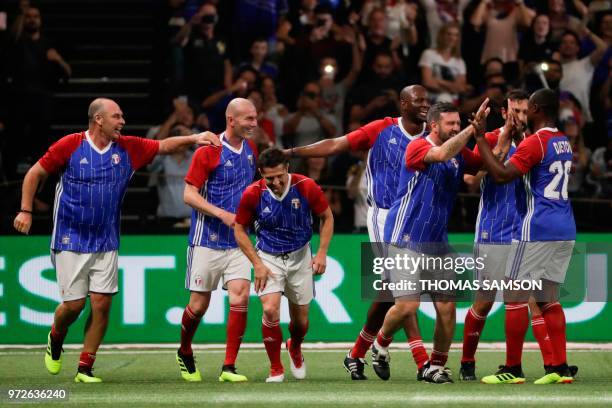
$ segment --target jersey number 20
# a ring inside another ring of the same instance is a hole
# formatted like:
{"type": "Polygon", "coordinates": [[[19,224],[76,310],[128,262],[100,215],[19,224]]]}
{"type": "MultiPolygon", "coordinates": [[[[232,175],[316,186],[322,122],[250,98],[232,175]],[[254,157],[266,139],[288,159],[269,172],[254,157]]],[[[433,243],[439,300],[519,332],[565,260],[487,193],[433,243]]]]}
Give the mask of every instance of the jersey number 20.
{"type": "Polygon", "coordinates": [[[563,200],[568,200],[568,184],[572,161],[554,161],[549,168],[549,172],[554,174],[554,176],[550,183],[544,188],[544,196],[549,199],[558,200],[561,196],[563,200]],[[559,192],[558,190],[560,182],[562,182],[561,191],[559,192]]]}

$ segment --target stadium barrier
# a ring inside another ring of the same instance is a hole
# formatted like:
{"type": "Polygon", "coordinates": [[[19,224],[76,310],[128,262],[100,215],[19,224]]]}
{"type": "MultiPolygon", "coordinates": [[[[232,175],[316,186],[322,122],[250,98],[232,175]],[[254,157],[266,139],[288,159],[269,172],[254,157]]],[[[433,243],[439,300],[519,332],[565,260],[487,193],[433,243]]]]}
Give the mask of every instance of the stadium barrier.
{"type": "MultiPolygon", "coordinates": [[[[151,343],[178,342],[181,316],[189,294],[184,288],[187,237],[183,235],[127,236],[122,237],[119,265],[119,292],[115,297],[105,343],[151,343]]],[[[48,248],[49,236],[0,236],[0,344],[39,344],[44,342],[53,318],[53,312],[60,299],[48,248]]],[[[335,235],[330,248],[326,274],[316,279],[316,298],[311,307],[311,321],[307,341],[323,341],[328,342],[353,341],[361,328],[370,301],[361,298],[360,254],[361,243],[367,241],[367,235],[335,235]]],[[[612,234],[580,234],[577,240],[581,243],[595,244],[596,251],[575,258],[584,265],[584,279],[597,275],[596,284],[600,298],[590,301],[573,300],[565,302],[569,341],[612,342],[612,307],[606,303],[610,292],[610,264],[612,234]]],[[[195,338],[197,343],[223,343],[225,338],[225,326],[228,310],[227,292],[219,290],[213,293],[209,309],[195,338]]],[[[485,341],[500,341],[504,339],[503,306],[496,302],[481,339],[485,341]]],[[[261,305],[252,291],[247,330],[244,342],[261,342],[261,305]]],[[[433,330],[433,306],[429,303],[423,303],[419,318],[424,340],[430,341],[433,330]]],[[[67,343],[81,342],[86,311],[68,333],[67,343]]],[[[460,340],[462,335],[462,323],[470,303],[462,302],[458,304],[455,340],[460,340]]],[[[451,242],[468,246],[473,237],[469,234],[450,234],[451,242]]],[[[281,322],[288,323],[287,306],[283,303],[281,322]]],[[[313,251],[318,246],[318,236],[313,237],[313,251]]],[[[529,332],[527,340],[533,340],[529,332]]]]}

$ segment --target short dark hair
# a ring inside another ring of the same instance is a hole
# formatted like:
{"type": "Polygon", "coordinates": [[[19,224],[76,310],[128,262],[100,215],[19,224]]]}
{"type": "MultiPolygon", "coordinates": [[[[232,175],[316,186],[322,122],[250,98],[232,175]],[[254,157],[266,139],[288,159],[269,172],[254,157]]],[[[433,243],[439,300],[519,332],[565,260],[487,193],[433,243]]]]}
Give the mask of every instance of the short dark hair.
{"type": "Polygon", "coordinates": [[[572,36],[575,40],[578,46],[580,47],[581,43],[580,37],[578,35],[575,31],[569,29],[564,31],[561,37],[562,38],[568,35],[572,36]]]}
{"type": "Polygon", "coordinates": [[[505,110],[509,109],[508,108],[508,100],[517,101],[524,100],[528,100],[529,98],[529,94],[525,91],[521,89],[515,89],[508,92],[505,97],[502,105],[505,110]]]}
{"type": "Polygon", "coordinates": [[[284,154],[282,150],[276,147],[270,147],[261,152],[258,159],[257,163],[258,169],[268,168],[272,168],[277,166],[281,164],[288,164],[288,161],[284,154]]]}
{"type": "Polygon", "coordinates": [[[559,95],[554,91],[546,88],[542,88],[534,92],[531,97],[531,101],[541,110],[547,118],[555,120],[557,119],[559,110],[559,95]]]}
{"type": "Polygon", "coordinates": [[[447,102],[437,102],[430,107],[427,116],[427,123],[435,122],[439,122],[442,113],[453,113],[458,112],[457,107],[451,103],[447,102]]]}

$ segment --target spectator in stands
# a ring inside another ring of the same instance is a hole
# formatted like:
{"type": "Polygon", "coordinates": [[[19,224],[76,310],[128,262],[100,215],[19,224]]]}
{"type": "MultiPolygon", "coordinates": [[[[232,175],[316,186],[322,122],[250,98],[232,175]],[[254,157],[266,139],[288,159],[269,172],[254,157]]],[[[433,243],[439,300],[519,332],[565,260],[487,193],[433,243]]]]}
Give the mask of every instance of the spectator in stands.
{"type": "MultiPolygon", "coordinates": [[[[41,33],[42,21],[40,10],[34,7],[26,7],[19,23],[16,27],[14,35],[10,40],[6,55],[6,78],[8,83],[7,124],[7,134],[12,136],[8,138],[4,154],[5,169],[9,178],[15,178],[17,163],[30,157],[39,157],[43,151],[50,143],[49,121],[52,109],[51,100],[53,90],[58,81],[71,75],[71,67],[53,46],[48,38],[41,33]],[[28,149],[24,149],[24,141],[27,141],[28,149]]],[[[29,164],[24,162],[23,173],[29,168],[29,164]]]]}
{"type": "Polygon", "coordinates": [[[514,1],[512,0],[480,0],[479,4],[472,15],[470,21],[476,30],[486,29],[485,40],[480,62],[484,62],[491,58],[496,57],[501,59],[503,63],[511,66],[506,70],[518,77],[518,65],[517,61],[519,45],[518,42],[518,29],[521,27],[529,27],[533,18],[535,17],[535,12],[525,5],[523,0],[514,1]]]}
{"type": "Polygon", "coordinates": [[[274,146],[276,142],[276,136],[274,130],[274,124],[271,120],[267,118],[265,110],[263,108],[263,98],[262,94],[258,89],[252,89],[247,97],[253,104],[257,113],[257,127],[253,133],[252,139],[258,147],[258,151],[262,151],[269,147],[274,146]]]}
{"type": "Polygon", "coordinates": [[[311,30],[316,24],[316,20],[315,9],[318,3],[318,0],[301,0],[299,8],[291,10],[289,10],[288,14],[280,19],[276,35],[278,41],[285,46],[290,46],[294,45],[297,37],[311,30]]]}
{"type": "Polygon", "coordinates": [[[273,79],[264,76],[261,82],[261,89],[263,100],[263,106],[262,108],[265,113],[266,117],[272,121],[274,126],[275,144],[278,147],[282,147],[282,138],[284,121],[289,112],[287,108],[283,104],[279,103],[276,93],[276,87],[275,82],[273,79]]]}
{"type": "MultiPolygon", "coordinates": [[[[184,182],[184,178],[188,171],[194,151],[188,146],[184,146],[171,155],[157,155],[152,163],[147,166],[148,171],[158,176],[157,188],[159,203],[157,210],[157,216],[163,218],[168,219],[172,222],[174,227],[187,228],[190,224],[191,208],[186,205],[183,200],[184,182]]],[[[170,137],[190,135],[193,132],[188,127],[181,125],[177,125],[171,129],[170,137]]]]}
{"type": "Polygon", "coordinates": [[[596,149],[593,153],[591,163],[589,178],[596,187],[595,196],[603,198],[612,198],[612,138],[609,137],[607,145],[596,149]]]}
{"type": "Polygon", "coordinates": [[[349,119],[351,123],[365,123],[388,116],[397,116],[399,113],[399,100],[398,91],[401,87],[401,83],[394,71],[392,58],[389,54],[381,53],[376,56],[372,66],[373,76],[368,80],[356,87],[351,97],[351,107],[349,119]]]}
{"type": "MultiPolygon", "coordinates": [[[[607,44],[607,49],[596,68],[593,76],[592,87],[598,89],[606,80],[608,76],[608,70],[609,62],[612,57],[612,10],[601,14],[596,21],[597,33],[600,38],[607,44]]],[[[588,37],[582,39],[581,48],[581,55],[586,55],[591,53],[596,47],[593,41],[588,37]]]]}
{"type": "MultiPolygon", "coordinates": [[[[548,0],[548,15],[550,19],[552,41],[557,43],[560,42],[565,31],[570,30],[578,34],[582,25],[581,19],[580,19],[568,13],[566,7],[565,0],[548,0]]],[[[582,18],[585,17],[588,12],[587,7],[579,0],[572,0],[574,6],[582,18]]]]}
{"type": "Polygon", "coordinates": [[[455,23],[462,24],[463,12],[470,0],[419,0],[425,11],[425,13],[427,24],[429,31],[429,44],[432,46],[437,44],[437,36],[441,27],[449,23],[455,23]]]}
{"type": "Polygon", "coordinates": [[[387,24],[387,19],[385,10],[380,8],[375,8],[369,14],[368,19],[367,30],[365,34],[365,40],[366,48],[364,56],[364,70],[362,78],[367,78],[373,73],[372,68],[375,58],[382,53],[388,54],[391,58],[392,62],[392,66],[395,71],[399,71],[401,67],[401,60],[397,52],[400,45],[399,40],[393,41],[386,36],[387,24]]]}
{"type": "Polygon", "coordinates": [[[562,108],[560,112],[560,129],[568,138],[572,147],[573,157],[571,170],[568,183],[568,192],[573,196],[582,196],[586,193],[584,180],[589,168],[589,164],[591,153],[590,149],[585,146],[579,121],[572,110],[568,108],[562,108]]]}
{"type": "Polygon", "coordinates": [[[371,13],[374,9],[384,10],[386,16],[385,33],[387,38],[400,44],[400,46],[414,46],[418,40],[418,34],[415,22],[417,17],[418,9],[417,4],[404,0],[382,0],[380,1],[366,1],[361,10],[362,21],[365,26],[369,26],[369,20],[371,13]]]}
{"type": "Polygon", "coordinates": [[[322,96],[322,108],[324,112],[334,116],[337,124],[337,132],[336,136],[340,136],[344,130],[344,110],[346,95],[349,93],[358,77],[362,67],[362,55],[359,49],[357,34],[353,31],[352,46],[352,61],[349,72],[342,80],[338,80],[340,70],[336,58],[331,57],[323,58],[319,65],[319,78],[318,82],[321,88],[322,96]]]}
{"type": "Polygon", "coordinates": [[[202,106],[205,110],[209,119],[211,131],[217,133],[225,129],[225,111],[228,104],[231,100],[237,97],[246,98],[252,89],[253,90],[258,80],[258,73],[252,69],[247,67],[242,70],[232,85],[228,88],[222,89],[206,97],[202,103],[202,106]]]}
{"type": "Polygon", "coordinates": [[[233,18],[232,31],[235,50],[235,57],[239,61],[247,57],[249,51],[252,56],[252,41],[258,38],[272,45],[276,44],[276,31],[280,20],[288,12],[287,0],[260,0],[256,1],[248,0],[237,0],[233,2],[233,7],[231,14],[233,18]]]}
{"type": "Polygon", "coordinates": [[[294,69],[301,71],[300,79],[311,78],[317,74],[317,70],[320,60],[326,57],[335,57],[342,66],[349,67],[351,48],[344,38],[338,35],[332,30],[334,23],[332,11],[329,6],[317,6],[315,10],[316,23],[312,29],[296,38],[296,41],[293,56],[295,65],[294,69]]]}
{"type": "Polygon", "coordinates": [[[504,125],[504,121],[500,110],[503,105],[504,97],[509,90],[507,82],[503,74],[498,72],[495,68],[495,64],[491,64],[491,68],[485,79],[485,85],[481,92],[472,97],[465,100],[460,107],[460,112],[465,115],[468,115],[475,111],[486,98],[489,98],[489,107],[492,109],[487,117],[487,129],[495,129],[504,125]]]}
{"type": "Polygon", "coordinates": [[[363,233],[367,232],[367,211],[368,207],[367,200],[367,194],[368,190],[366,176],[365,172],[366,168],[365,160],[366,156],[365,152],[359,152],[361,160],[349,168],[346,180],[347,195],[349,199],[353,200],[354,216],[353,226],[356,233],[363,233]]]}
{"type": "Polygon", "coordinates": [[[519,61],[521,72],[524,73],[531,72],[535,64],[551,59],[556,46],[551,40],[550,29],[550,18],[545,14],[539,14],[534,19],[531,28],[521,39],[519,51],[519,61]]]}
{"type": "Polygon", "coordinates": [[[238,71],[241,71],[245,68],[250,68],[262,75],[266,75],[274,79],[278,76],[278,67],[274,63],[267,61],[268,51],[268,43],[266,39],[261,37],[254,40],[251,45],[249,50],[251,59],[242,63],[238,66],[238,71]]]}
{"type": "Polygon", "coordinates": [[[566,31],[562,37],[559,49],[563,70],[563,77],[560,83],[560,90],[570,92],[577,98],[581,105],[586,122],[592,122],[592,118],[590,109],[589,94],[594,70],[606,51],[608,46],[604,41],[585,27],[584,30],[586,34],[593,42],[596,46],[595,50],[590,54],[578,60],[580,49],[580,40],[577,34],[572,31],[566,31]]]}
{"type": "Polygon", "coordinates": [[[196,125],[193,109],[188,105],[187,101],[180,98],[175,98],[173,101],[173,111],[161,125],[152,127],[148,130],[146,138],[162,140],[168,137],[172,129],[179,125],[192,130],[190,134],[208,130],[208,127],[201,129],[196,125]]]}
{"type": "Polygon", "coordinates": [[[321,89],[318,83],[313,81],[306,84],[297,102],[297,111],[287,116],[284,123],[285,146],[301,146],[313,143],[326,138],[330,138],[335,136],[337,132],[337,124],[333,116],[324,112],[322,108],[321,95],[321,89]]]}
{"type": "Polygon", "coordinates": [[[464,61],[461,57],[460,47],[461,43],[460,28],[458,24],[454,23],[450,23],[441,27],[437,39],[436,47],[424,51],[419,62],[423,84],[429,91],[432,102],[450,102],[458,105],[460,95],[466,92],[466,66],[464,61]]]}
{"type": "Polygon", "coordinates": [[[185,67],[185,78],[187,82],[187,90],[191,102],[199,106],[206,97],[220,89],[229,89],[232,85],[232,66],[230,60],[227,40],[215,33],[215,26],[218,20],[217,10],[214,5],[208,3],[203,5],[195,15],[181,29],[175,38],[176,42],[184,47],[185,67]]]}

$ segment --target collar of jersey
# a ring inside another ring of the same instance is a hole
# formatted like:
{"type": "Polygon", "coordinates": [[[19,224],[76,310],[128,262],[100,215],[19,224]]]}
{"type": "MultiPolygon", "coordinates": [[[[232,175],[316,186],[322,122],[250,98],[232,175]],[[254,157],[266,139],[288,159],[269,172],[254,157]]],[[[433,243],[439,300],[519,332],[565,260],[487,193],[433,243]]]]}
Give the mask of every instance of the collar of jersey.
{"type": "Polygon", "coordinates": [[[103,149],[99,149],[91,139],[89,135],[89,131],[88,130],[85,132],[85,136],[87,141],[93,150],[102,155],[106,153],[111,147],[114,142],[112,141],[103,149]]]}
{"type": "Polygon", "coordinates": [[[540,129],[535,133],[539,133],[543,131],[548,131],[553,133],[557,133],[558,132],[558,128],[554,127],[555,128],[549,127],[545,127],[540,129]]]}
{"type": "Polygon", "coordinates": [[[402,124],[401,117],[397,118],[398,126],[403,134],[411,140],[415,139],[421,136],[422,136],[425,131],[426,127],[426,123],[423,123],[423,127],[420,133],[416,135],[412,135],[408,132],[405,129],[402,124]]]}
{"type": "Polygon", "coordinates": [[[285,190],[281,196],[282,197],[277,197],[272,191],[270,188],[267,188],[267,189],[269,193],[274,199],[278,201],[282,201],[285,198],[289,191],[291,187],[291,173],[288,173],[288,179],[287,184],[285,190]]]}
{"type": "Polygon", "coordinates": [[[232,146],[226,141],[225,136],[225,132],[224,132],[220,135],[220,139],[223,145],[233,152],[240,155],[242,152],[244,144],[244,140],[242,141],[240,149],[237,149],[232,146]]]}

